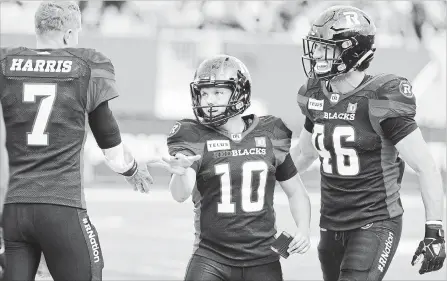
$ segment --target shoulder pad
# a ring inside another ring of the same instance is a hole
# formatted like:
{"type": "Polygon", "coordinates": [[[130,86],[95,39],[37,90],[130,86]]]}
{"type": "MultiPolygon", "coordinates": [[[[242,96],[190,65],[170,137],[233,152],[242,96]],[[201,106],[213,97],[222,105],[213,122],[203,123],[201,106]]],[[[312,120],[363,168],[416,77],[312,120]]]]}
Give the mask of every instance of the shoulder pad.
{"type": "Polygon", "coordinates": [[[183,120],[176,122],[172,128],[168,136],[167,143],[170,156],[180,152],[186,155],[199,155],[203,154],[204,148],[204,144],[203,137],[206,133],[205,130],[201,130],[200,125],[196,120],[188,119],[183,119],[183,120]]]}
{"type": "Polygon", "coordinates": [[[399,102],[407,104],[415,105],[416,103],[414,94],[412,90],[412,86],[410,82],[405,78],[392,75],[389,80],[384,83],[377,91],[377,99],[382,100],[387,100],[399,102]]]}
{"type": "Polygon", "coordinates": [[[287,126],[281,118],[271,115],[266,115],[268,116],[264,116],[260,117],[260,122],[262,122],[264,126],[268,127],[268,130],[272,132],[273,134],[273,138],[278,139],[290,139],[292,136],[292,132],[287,126]]]}
{"type": "Polygon", "coordinates": [[[189,119],[185,119],[175,122],[175,123],[168,135],[168,145],[174,144],[179,142],[198,143],[202,138],[205,133],[201,131],[198,127],[199,123],[195,120],[189,119]]]}
{"type": "Polygon", "coordinates": [[[298,92],[297,97],[297,102],[303,115],[308,116],[309,118],[310,114],[308,110],[308,103],[309,99],[314,93],[318,92],[318,88],[321,87],[320,81],[316,79],[313,79],[309,78],[306,82],[306,83],[302,85],[298,92]]]}
{"type": "Polygon", "coordinates": [[[314,89],[320,87],[320,81],[316,79],[310,78],[308,78],[305,83],[301,86],[298,92],[298,96],[301,96],[308,97],[312,92],[308,90],[314,89]]]}
{"type": "Polygon", "coordinates": [[[266,130],[270,132],[269,136],[273,147],[273,152],[278,164],[283,163],[290,151],[291,143],[292,132],[286,125],[281,118],[276,117],[271,115],[266,116],[260,121],[265,122],[266,130]]]}
{"type": "Polygon", "coordinates": [[[6,56],[10,55],[14,55],[26,49],[25,47],[16,47],[14,48],[0,48],[0,60],[2,60],[7,57],[6,56]]]}
{"type": "Polygon", "coordinates": [[[69,52],[69,53],[82,59],[89,65],[93,72],[94,69],[104,70],[114,75],[114,67],[110,59],[100,52],[95,50],[96,49],[78,48],[71,48],[65,50],[69,52]]]}
{"type": "Polygon", "coordinates": [[[386,75],[376,80],[381,82],[375,91],[375,97],[371,98],[369,102],[369,107],[371,116],[380,122],[388,118],[407,116],[414,117],[416,113],[416,104],[415,97],[412,91],[411,84],[407,79],[390,74],[391,75],[386,75]]]}
{"type": "Polygon", "coordinates": [[[278,139],[291,139],[292,135],[292,132],[284,122],[281,118],[279,118],[275,117],[274,134],[274,136],[278,139]]]}

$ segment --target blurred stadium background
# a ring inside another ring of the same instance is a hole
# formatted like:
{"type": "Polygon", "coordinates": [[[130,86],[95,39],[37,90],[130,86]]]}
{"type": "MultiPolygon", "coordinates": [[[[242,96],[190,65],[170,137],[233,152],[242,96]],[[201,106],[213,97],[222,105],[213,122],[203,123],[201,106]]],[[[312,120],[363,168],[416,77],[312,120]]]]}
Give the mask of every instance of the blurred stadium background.
{"type": "MultiPolygon", "coordinates": [[[[270,114],[282,117],[293,131],[295,145],[304,120],[295,101],[297,91],[305,79],[301,64],[301,38],[307,31],[313,18],[325,8],[335,4],[350,4],[365,10],[373,17],[378,28],[376,56],[369,71],[373,73],[390,72],[408,78],[412,83],[418,106],[416,117],[436,162],[446,177],[446,1],[190,1],[80,1],[83,17],[83,32],[80,38],[80,47],[95,48],[109,57],[115,65],[116,77],[121,96],[110,103],[120,125],[124,140],[140,161],[167,153],[166,136],[176,119],[193,117],[190,105],[189,84],[200,61],[212,54],[225,53],[238,57],[247,65],[253,80],[252,104],[250,111],[261,115],[270,114]]],[[[152,171],[156,182],[151,195],[134,194],[120,177],[113,174],[104,164],[102,155],[90,133],[85,146],[84,165],[86,193],[90,216],[98,230],[105,257],[104,280],[181,280],[192,250],[193,234],[192,205],[190,201],[180,204],[171,199],[167,191],[169,175],[161,171],[152,171]]],[[[397,254],[385,280],[445,280],[446,270],[422,276],[409,263],[419,240],[423,237],[424,209],[419,193],[417,178],[412,170],[407,168],[402,191],[405,210],[403,234],[397,254]]],[[[39,1],[5,1],[0,5],[0,47],[19,46],[35,47],[34,26],[34,13],[39,1]]],[[[319,186],[318,164],[316,162],[303,178],[311,196],[313,212],[312,225],[313,248],[304,256],[294,256],[282,262],[285,280],[322,280],[316,250],[318,240],[319,186]]],[[[293,225],[284,194],[279,189],[275,201],[279,230],[293,230],[293,225]]],[[[43,266],[40,279],[48,278],[43,266]]]]}

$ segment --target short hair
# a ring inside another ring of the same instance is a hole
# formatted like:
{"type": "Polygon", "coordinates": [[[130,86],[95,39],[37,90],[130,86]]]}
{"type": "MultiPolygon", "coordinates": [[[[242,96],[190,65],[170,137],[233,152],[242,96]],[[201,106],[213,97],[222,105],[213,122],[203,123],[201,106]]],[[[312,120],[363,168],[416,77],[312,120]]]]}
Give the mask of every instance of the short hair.
{"type": "Polygon", "coordinates": [[[79,7],[76,2],[72,1],[43,1],[39,6],[35,14],[35,29],[37,34],[40,35],[50,31],[65,31],[71,28],[81,28],[81,13],[79,7]]]}

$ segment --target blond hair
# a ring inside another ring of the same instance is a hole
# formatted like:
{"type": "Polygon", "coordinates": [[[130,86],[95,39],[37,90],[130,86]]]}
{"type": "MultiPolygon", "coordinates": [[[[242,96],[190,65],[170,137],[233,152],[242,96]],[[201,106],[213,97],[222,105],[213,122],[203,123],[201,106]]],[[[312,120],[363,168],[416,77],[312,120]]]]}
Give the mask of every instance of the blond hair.
{"type": "Polygon", "coordinates": [[[35,14],[35,29],[37,34],[40,35],[50,31],[65,31],[71,28],[81,28],[81,15],[79,7],[76,2],[72,1],[68,1],[64,2],[60,1],[43,1],[39,6],[35,14]]]}

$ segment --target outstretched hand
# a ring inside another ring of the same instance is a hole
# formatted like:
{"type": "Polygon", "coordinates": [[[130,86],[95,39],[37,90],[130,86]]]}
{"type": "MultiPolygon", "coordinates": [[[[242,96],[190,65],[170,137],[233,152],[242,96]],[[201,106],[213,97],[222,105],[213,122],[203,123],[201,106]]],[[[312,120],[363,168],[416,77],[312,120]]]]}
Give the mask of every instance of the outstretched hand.
{"type": "Polygon", "coordinates": [[[175,156],[163,157],[160,159],[155,159],[150,161],[145,164],[149,167],[159,167],[164,169],[171,173],[179,175],[183,175],[186,171],[193,163],[201,158],[201,155],[187,156],[181,153],[177,153],[175,156]]]}

